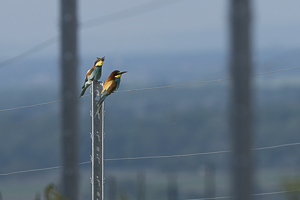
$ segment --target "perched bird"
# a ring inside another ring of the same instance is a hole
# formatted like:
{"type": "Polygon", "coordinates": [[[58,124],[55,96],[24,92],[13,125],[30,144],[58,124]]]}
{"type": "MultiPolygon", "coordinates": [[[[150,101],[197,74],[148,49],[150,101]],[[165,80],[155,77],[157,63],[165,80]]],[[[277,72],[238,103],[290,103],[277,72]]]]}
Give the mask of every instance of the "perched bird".
{"type": "Polygon", "coordinates": [[[83,96],[86,90],[92,83],[92,81],[97,81],[101,78],[102,70],[103,61],[105,60],[105,57],[99,58],[97,56],[97,60],[95,62],[93,67],[87,71],[85,78],[84,85],[82,87],[82,91],[79,97],[83,96]]]}
{"type": "Polygon", "coordinates": [[[102,103],[106,98],[108,96],[112,93],[114,93],[119,87],[120,83],[120,79],[122,75],[123,74],[127,72],[127,71],[120,72],[119,70],[114,70],[116,71],[113,71],[105,82],[103,86],[103,87],[98,104],[99,105],[96,112],[96,116],[98,114],[101,108],[102,104],[102,103]]]}

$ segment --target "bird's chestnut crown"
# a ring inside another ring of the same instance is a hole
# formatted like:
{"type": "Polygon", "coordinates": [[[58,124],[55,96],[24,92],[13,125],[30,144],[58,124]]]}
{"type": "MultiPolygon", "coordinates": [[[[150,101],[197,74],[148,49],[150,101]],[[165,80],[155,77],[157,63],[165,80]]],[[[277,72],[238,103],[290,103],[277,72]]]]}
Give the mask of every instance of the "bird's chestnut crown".
{"type": "Polygon", "coordinates": [[[97,57],[97,59],[94,64],[96,66],[102,66],[103,64],[104,59],[105,61],[105,56],[101,58],[97,57]]]}

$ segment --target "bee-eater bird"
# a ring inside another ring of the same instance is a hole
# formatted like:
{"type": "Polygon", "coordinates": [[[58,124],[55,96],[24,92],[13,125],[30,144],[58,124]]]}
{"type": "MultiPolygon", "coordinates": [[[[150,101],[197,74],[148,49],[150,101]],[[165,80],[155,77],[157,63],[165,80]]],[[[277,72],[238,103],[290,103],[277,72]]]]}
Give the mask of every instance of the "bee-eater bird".
{"type": "Polygon", "coordinates": [[[101,78],[102,70],[103,61],[105,60],[105,57],[99,58],[97,56],[97,60],[95,62],[93,67],[87,71],[85,78],[84,85],[82,87],[82,91],[79,97],[83,96],[86,90],[92,83],[92,81],[97,81],[101,78]]]}
{"type": "Polygon", "coordinates": [[[113,93],[118,90],[118,89],[120,85],[120,79],[122,75],[123,74],[128,72],[126,71],[121,72],[118,70],[114,70],[116,71],[113,71],[105,82],[103,86],[102,93],[101,91],[100,99],[98,103],[99,106],[98,107],[95,115],[97,115],[99,112],[101,108],[103,102],[106,98],[108,96],[112,93],[113,93]]]}

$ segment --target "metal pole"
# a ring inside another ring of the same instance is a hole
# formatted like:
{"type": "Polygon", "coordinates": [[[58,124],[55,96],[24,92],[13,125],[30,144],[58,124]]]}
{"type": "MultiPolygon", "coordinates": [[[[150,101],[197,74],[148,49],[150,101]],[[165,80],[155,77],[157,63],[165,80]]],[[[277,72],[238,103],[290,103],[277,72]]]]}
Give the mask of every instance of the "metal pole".
{"type": "Polygon", "coordinates": [[[230,115],[232,138],[232,152],[233,150],[232,165],[233,195],[235,200],[248,200],[252,199],[253,185],[253,172],[252,143],[253,138],[252,133],[252,109],[251,86],[252,59],[251,50],[251,13],[250,0],[231,0],[230,20],[231,28],[231,49],[230,71],[232,80],[231,93],[231,111],[230,115]]]}
{"type": "Polygon", "coordinates": [[[62,172],[61,180],[62,184],[62,193],[67,199],[78,200],[78,104],[77,69],[77,25],[76,4],[76,0],[61,0],[61,8],[60,25],[61,33],[60,37],[61,41],[61,54],[60,58],[61,72],[61,126],[62,172]]]}
{"type": "Polygon", "coordinates": [[[103,82],[93,82],[92,87],[92,110],[91,114],[92,118],[92,158],[91,156],[92,162],[92,176],[91,180],[92,186],[92,200],[104,200],[104,103],[103,101],[102,107],[98,115],[94,116],[97,110],[97,103],[96,99],[99,97],[102,90],[103,84],[103,82]]]}

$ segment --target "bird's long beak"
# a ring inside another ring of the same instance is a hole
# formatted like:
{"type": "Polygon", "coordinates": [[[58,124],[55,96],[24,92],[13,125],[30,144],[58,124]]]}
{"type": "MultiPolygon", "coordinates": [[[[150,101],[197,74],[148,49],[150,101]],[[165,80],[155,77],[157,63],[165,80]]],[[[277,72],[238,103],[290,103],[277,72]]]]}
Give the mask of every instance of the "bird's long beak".
{"type": "Polygon", "coordinates": [[[105,60],[105,56],[103,56],[102,59],[103,62],[105,60]]]}
{"type": "Polygon", "coordinates": [[[114,77],[119,78],[123,75],[122,74],[127,73],[127,71],[126,71],[122,71],[124,72],[118,72],[116,76],[114,77]]]}

